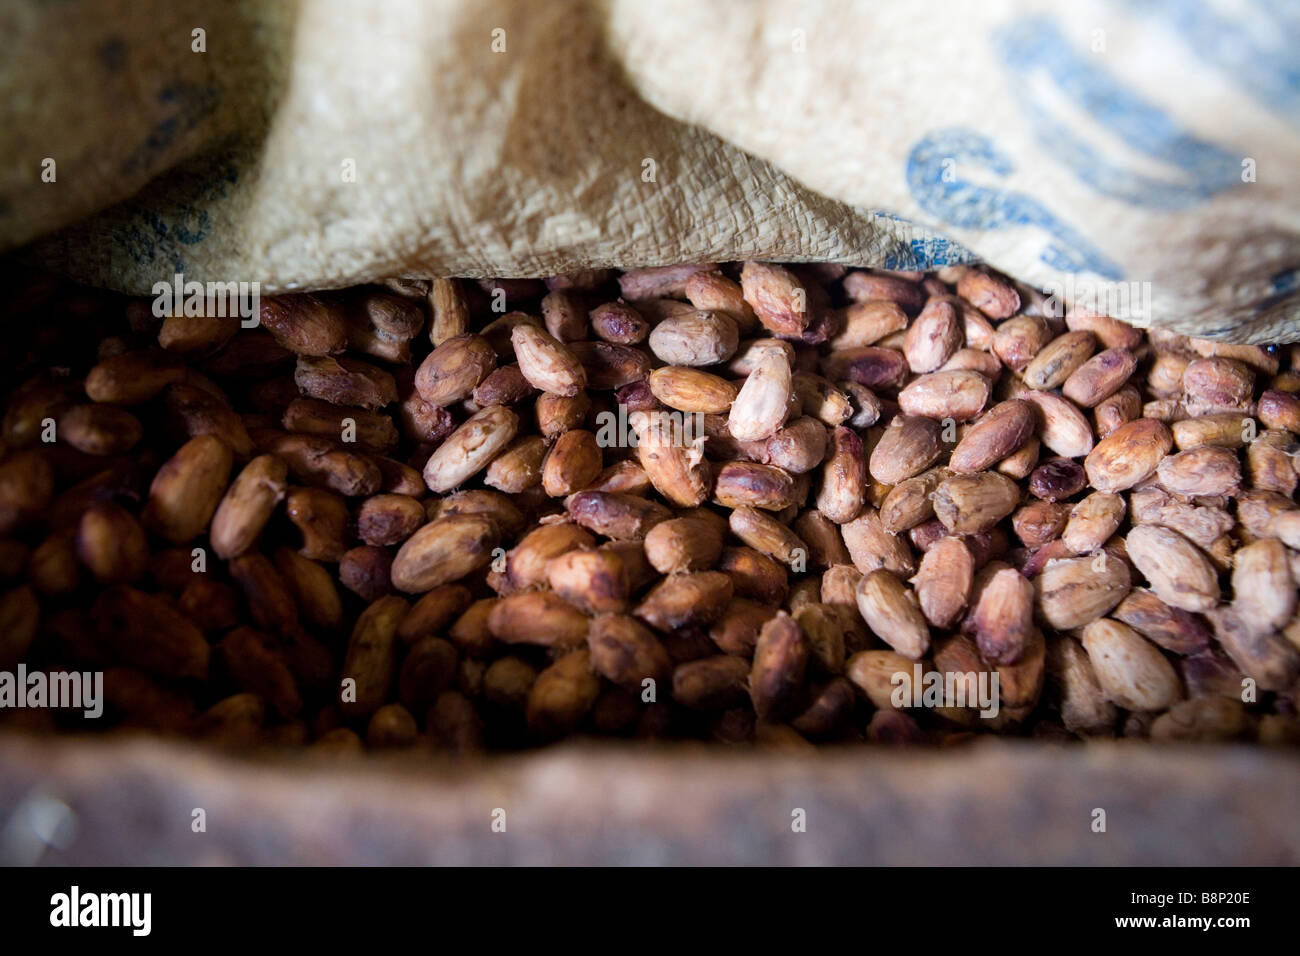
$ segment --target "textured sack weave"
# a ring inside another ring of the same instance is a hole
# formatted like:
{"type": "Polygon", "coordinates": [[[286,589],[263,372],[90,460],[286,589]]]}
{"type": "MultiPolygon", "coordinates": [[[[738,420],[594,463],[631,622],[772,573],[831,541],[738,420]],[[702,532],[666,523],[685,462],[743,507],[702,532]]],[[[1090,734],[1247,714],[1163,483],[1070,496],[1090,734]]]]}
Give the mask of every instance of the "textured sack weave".
{"type": "Polygon", "coordinates": [[[942,3],[739,0],[608,1],[403,0],[234,3],[16,0],[0,16],[0,246],[32,242],[33,260],[95,284],[143,294],[178,271],[197,281],[261,281],[265,290],[343,286],[393,275],[542,275],[584,268],[743,258],[822,259],[906,269],[979,257],[1024,281],[1111,303],[1120,282],[1129,321],[1246,340],[1300,339],[1300,78],[1294,69],[1300,14],[1263,0],[1201,6],[1179,0],[942,3]],[[57,163],[56,182],[41,181],[44,159],[57,163]],[[203,28],[206,53],[193,52],[193,29],[203,28]]]}

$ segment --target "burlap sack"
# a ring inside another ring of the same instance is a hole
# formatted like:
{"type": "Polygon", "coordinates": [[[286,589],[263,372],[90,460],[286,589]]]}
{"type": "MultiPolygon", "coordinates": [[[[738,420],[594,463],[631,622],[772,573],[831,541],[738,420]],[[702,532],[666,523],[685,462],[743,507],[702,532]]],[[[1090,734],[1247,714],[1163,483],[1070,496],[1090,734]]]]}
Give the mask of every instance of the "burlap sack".
{"type": "Polygon", "coordinates": [[[1300,85],[1294,67],[1300,17],[1278,4],[1076,0],[1068,4],[1021,0],[940,3],[761,0],[534,0],[318,0],[213,4],[187,0],[15,0],[0,15],[0,246],[32,242],[31,259],[87,282],[141,294],[180,271],[188,281],[261,281],[264,291],[340,286],[396,275],[536,276],[588,267],[747,258],[822,259],[909,269],[979,257],[1023,280],[1136,322],[1252,341],[1300,339],[1300,129],[1300,85]]]}

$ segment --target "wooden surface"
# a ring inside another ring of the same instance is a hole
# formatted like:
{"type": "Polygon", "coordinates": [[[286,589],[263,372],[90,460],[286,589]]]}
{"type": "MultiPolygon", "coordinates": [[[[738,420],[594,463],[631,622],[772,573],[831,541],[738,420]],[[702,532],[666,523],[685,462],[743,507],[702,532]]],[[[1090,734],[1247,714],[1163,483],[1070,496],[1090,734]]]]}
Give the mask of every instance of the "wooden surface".
{"type": "Polygon", "coordinates": [[[143,738],[83,740],[0,735],[0,854],[5,862],[84,864],[1116,864],[1300,864],[1300,761],[1293,752],[1244,747],[1163,748],[1120,744],[1063,747],[1037,743],[999,743],[958,750],[898,752],[871,748],[835,749],[807,755],[710,748],[573,745],[525,755],[456,762],[376,758],[239,757],[143,738]],[[206,833],[191,832],[194,808],[205,810],[206,833]],[[1094,808],[1106,810],[1106,833],[1093,832],[1094,808]],[[791,832],[796,807],[806,814],[806,833],[791,832]],[[505,810],[505,833],[492,832],[493,813],[505,810]],[[33,842],[33,828],[61,847],[33,842]]]}

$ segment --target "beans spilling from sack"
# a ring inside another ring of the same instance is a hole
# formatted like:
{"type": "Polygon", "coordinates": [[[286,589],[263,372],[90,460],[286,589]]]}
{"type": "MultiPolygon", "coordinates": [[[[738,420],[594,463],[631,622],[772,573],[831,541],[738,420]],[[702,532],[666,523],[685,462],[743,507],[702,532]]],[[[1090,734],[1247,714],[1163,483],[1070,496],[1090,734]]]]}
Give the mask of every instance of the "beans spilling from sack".
{"type": "Polygon", "coordinates": [[[0,722],[42,729],[119,729],[194,736],[227,745],[294,744],[334,751],[391,748],[460,752],[522,747],[577,735],[801,746],[827,742],[954,743],[984,735],[1298,742],[1300,511],[1296,504],[1300,379],[1296,348],[1235,347],[1132,326],[1054,301],[982,268],[952,267],[928,274],[750,262],[573,274],[545,280],[394,280],[383,286],[263,298],[256,322],[180,314],[30,278],[8,304],[9,372],[0,475],[0,670],[103,673],[104,716],[97,721],[63,710],[0,710],[0,722]]]}

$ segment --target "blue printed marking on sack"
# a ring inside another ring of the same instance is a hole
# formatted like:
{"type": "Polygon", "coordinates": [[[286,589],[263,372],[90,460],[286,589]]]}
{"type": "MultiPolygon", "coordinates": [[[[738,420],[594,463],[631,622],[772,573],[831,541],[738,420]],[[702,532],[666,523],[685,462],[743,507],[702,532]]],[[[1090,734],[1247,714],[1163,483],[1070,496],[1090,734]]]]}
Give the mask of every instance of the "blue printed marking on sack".
{"type": "Polygon", "coordinates": [[[104,41],[98,49],[98,56],[101,64],[106,72],[112,75],[120,73],[125,66],[127,53],[127,47],[125,41],[120,37],[114,36],[104,41]]]}
{"type": "Polygon", "coordinates": [[[162,216],[147,210],[137,211],[130,221],[114,230],[113,244],[127,253],[136,264],[153,263],[160,258],[167,259],[169,269],[185,273],[185,263],[180,247],[203,242],[210,228],[209,207],[229,195],[229,186],[239,181],[238,163],[235,153],[236,136],[230,136],[214,149],[219,158],[207,156],[195,160],[203,171],[202,177],[187,177],[183,166],[175,177],[179,184],[165,190],[166,194],[160,200],[164,205],[162,216]],[[197,193],[190,194],[187,185],[198,183],[197,193]]]}
{"type": "Polygon", "coordinates": [[[1254,305],[1254,310],[1258,313],[1266,312],[1295,297],[1300,288],[1300,269],[1294,268],[1284,270],[1271,276],[1269,280],[1270,290],[1268,296],[1254,305]]]}
{"type": "Polygon", "coordinates": [[[221,95],[215,87],[179,81],[166,87],[158,95],[159,103],[171,108],[170,114],[157,122],[140,145],[121,163],[120,172],[125,175],[131,175],[141,169],[150,169],[162,154],[174,144],[179,137],[191,131],[214,111],[221,95]]]}
{"type": "Polygon", "coordinates": [[[978,258],[972,251],[953,241],[940,237],[914,237],[894,243],[884,254],[883,268],[897,270],[923,270],[941,266],[971,262],[978,258]]]}
{"type": "Polygon", "coordinates": [[[974,130],[961,128],[932,131],[913,147],[908,156],[906,174],[912,196],[927,213],[950,225],[973,230],[999,229],[1029,225],[1040,227],[1054,237],[1040,253],[1040,258],[1055,269],[1068,272],[1092,272],[1111,279],[1123,279],[1123,271],[1093,246],[1085,237],[1032,196],[1021,192],[967,182],[953,175],[957,161],[973,163],[1005,177],[1014,171],[1014,165],[1008,157],[998,150],[990,138],[974,130]]]}
{"type": "Polygon", "coordinates": [[[1167,209],[1182,209],[1241,183],[1241,156],[1192,135],[1165,112],[1133,93],[1097,64],[1098,57],[1081,55],[1067,40],[1054,23],[1044,17],[1031,17],[995,31],[994,46],[1014,78],[1010,86],[1028,116],[1035,135],[1051,158],[1063,163],[1082,181],[1103,194],[1136,205],[1167,209]],[[1124,141],[1127,147],[1169,167],[1174,176],[1168,179],[1146,175],[1107,156],[1074,127],[1049,113],[1034,97],[1036,75],[1047,75],[1063,95],[1111,136],[1124,141]]]}
{"type": "MultiPolygon", "coordinates": [[[[979,257],[973,251],[946,237],[930,235],[914,235],[894,241],[884,253],[882,267],[887,269],[906,270],[922,270],[935,267],[976,261],[979,257]]],[[[872,216],[913,226],[915,231],[920,231],[911,220],[890,210],[874,208],[867,211],[872,216]]]]}
{"type": "Polygon", "coordinates": [[[1225,15],[1201,0],[1121,0],[1131,9],[1159,20],[1178,33],[1195,54],[1198,61],[1210,65],[1227,74],[1258,100],[1292,119],[1300,118],[1300,59],[1295,52],[1300,46],[1300,6],[1292,0],[1256,0],[1233,15],[1225,15]]]}

